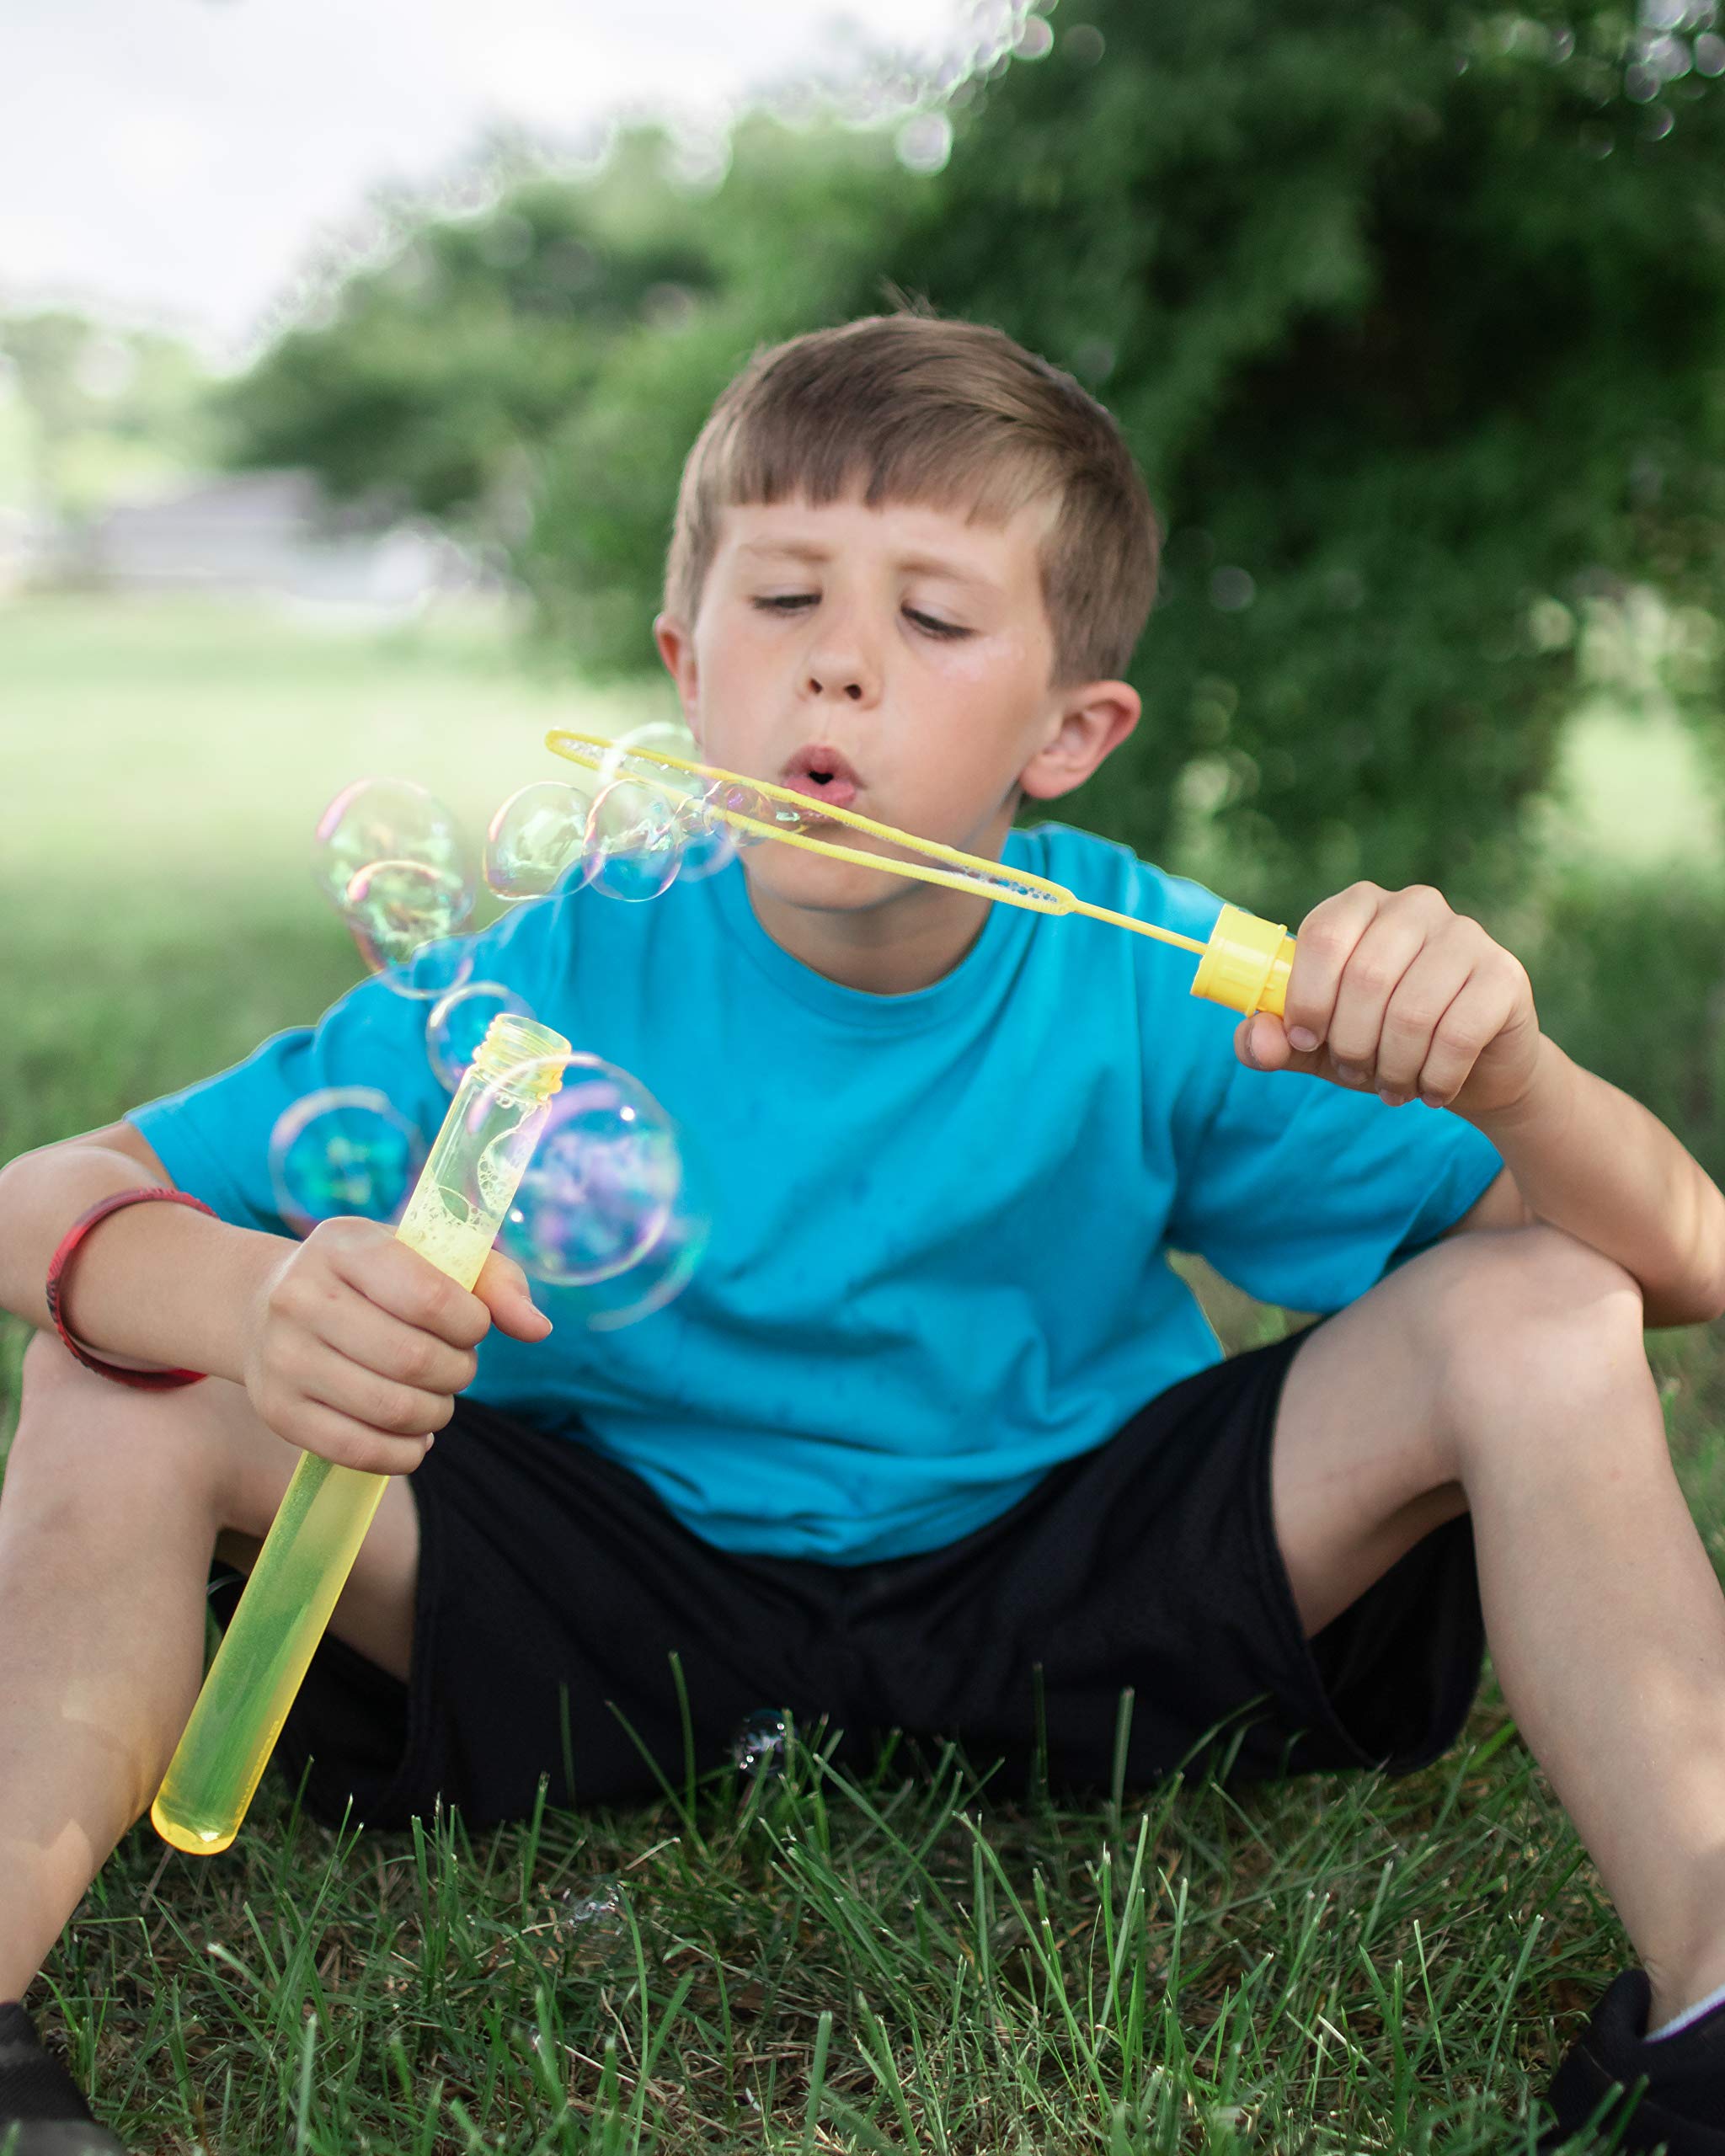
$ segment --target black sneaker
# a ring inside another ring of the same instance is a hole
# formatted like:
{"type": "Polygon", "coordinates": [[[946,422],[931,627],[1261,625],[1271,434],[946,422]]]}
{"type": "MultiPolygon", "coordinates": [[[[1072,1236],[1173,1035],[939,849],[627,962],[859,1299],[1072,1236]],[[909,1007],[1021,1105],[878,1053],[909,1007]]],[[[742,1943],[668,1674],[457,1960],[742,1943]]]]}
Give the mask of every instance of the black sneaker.
{"type": "Polygon", "coordinates": [[[1542,2152],[1556,2150],[1585,2127],[1625,2150],[1650,2150],[1664,2143],[1672,2156],[1725,2156],[1725,2008],[1715,2008],[1689,2027],[1652,2043],[1645,2041],[1652,1985],[1644,1970],[1638,1968],[1621,1973],[1607,1988],[1589,2023],[1559,2067],[1547,2094],[1558,2122],[1537,2144],[1542,2152]]]}
{"type": "Polygon", "coordinates": [[[29,2015],[19,2003],[0,2004],[0,2156],[128,2156],[121,2143],[93,2120],[72,2079],[61,2063],[44,2051],[29,2015]]]}

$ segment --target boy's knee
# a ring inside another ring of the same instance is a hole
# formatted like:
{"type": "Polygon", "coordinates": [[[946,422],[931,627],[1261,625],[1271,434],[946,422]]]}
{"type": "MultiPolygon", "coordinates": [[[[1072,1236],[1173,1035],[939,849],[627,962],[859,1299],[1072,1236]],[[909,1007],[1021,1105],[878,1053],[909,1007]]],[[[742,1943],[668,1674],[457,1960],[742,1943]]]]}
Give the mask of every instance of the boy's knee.
{"type": "Polygon", "coordinates": [[[1431,1255],[1429,1319],[1445,1375],[1459,1391],[1482,1385],[1496,1401],[1509,1392],[1529,1401],[1540,1394],[1561,1396],[1646,1369],[1641,1287],[1622,1265],[1559,1228],[1539,1223],[1513,1230],[1472,1232],[1452,1239],[1431,1255]]]}
{"type": "Polygon", "coordinates": [[[165,1471],[171,1450],[176,1473],[186,1464],[181,1454],[208,1454],[209,1404],[197,1396],[208,1390],[203,1385],[158,1391],[122,1386],[79,1364],[54,1333],[39,1330],[27,1344],[22,1363],[19,1412],[5,1471],[8,1487],[40,1472],[91,1478],[104,1485],[112,1485],[117,1470],[133,1461],[156,1472],[165,1471]]]}

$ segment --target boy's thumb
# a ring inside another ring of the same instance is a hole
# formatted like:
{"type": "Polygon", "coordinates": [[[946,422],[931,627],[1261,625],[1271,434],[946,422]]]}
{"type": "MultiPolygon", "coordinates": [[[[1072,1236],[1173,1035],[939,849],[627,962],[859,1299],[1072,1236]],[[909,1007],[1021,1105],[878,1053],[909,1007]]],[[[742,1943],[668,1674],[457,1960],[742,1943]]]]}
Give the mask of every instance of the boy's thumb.
{"type": "Polygon", "coordinates": [[[516,1337],[535,1339],[544,1338],[553,1329],[551,1321],[534,1302],[527,1275],[515,1261],[494,1250],[489,1255],[475,1290],[492,1307],[494,1316],[516,1337]],[[497,1307],[499,1293],[505,1308],[497,1307]]]}

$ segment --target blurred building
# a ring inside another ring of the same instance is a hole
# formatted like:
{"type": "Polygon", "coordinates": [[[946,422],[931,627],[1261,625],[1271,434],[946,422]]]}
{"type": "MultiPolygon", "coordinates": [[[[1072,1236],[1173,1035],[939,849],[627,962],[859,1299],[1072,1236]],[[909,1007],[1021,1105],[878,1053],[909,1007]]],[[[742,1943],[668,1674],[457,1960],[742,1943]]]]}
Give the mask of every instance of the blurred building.
{"type": "Polygon", "coordinates": [[[383,612],[410,611],[438,594],[474,589],[489,580],[466,552],[429,521],[330,503],[309,472],[280,470],[204,477],[152,499],[116,504],[78,536],[69,567],[79,584],[121,592],[200,591],[383,612]]]}
{"type": "Polygon", "coordinates": [[[53,526],[16,504],[0,503],[0,600],[17,595],[51,569],[56,557],[57,534],[53,526]]]}

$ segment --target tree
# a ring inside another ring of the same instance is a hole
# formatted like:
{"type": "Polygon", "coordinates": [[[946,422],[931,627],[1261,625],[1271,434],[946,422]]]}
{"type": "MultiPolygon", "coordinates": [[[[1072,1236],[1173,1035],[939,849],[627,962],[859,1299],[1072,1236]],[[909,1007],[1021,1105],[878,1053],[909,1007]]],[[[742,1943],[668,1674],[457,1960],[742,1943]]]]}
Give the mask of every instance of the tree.
{"type": "Polygon", "coordinates": [[[392,483],[425,510],[472,516],[514,475],[514,523],[499,525],[546,632],[591,665],[651,664],[649,629],[680,465],[713,396],[756,344],[881,307],[895,286],[1007,329],[1084,381],[1118,415],[1167,522],[1165,585],[1135,667],[1147,714],[1136,735],[1062,811],[1159,856],[1208,829],[1240,900],[1298,914],[1353,876],[1438,882],[1455,901],[1484,908],[1513,888],[1520,807],[1546,778],[1573,680],[1575,603],[1631,578],[1700,605],[1718,563],[1724,215],[1713,199],[1725,130],[1712,7],[1648,0],[1648,22],[1537,0],[1504,14],[1436,0],[1071,0],[1004,58],[953,90],[951,158],[932,177],[904,172],[880,133],[748,122],[720,187],[697,197],[677,188],[664,141],[633,135],[596,181],[524,185],[488,221],[428,227],[401,266],[353,282],[334,324],[286,339],[236,397],[253,454],[312,462],[337,484],[392,483]],[[572,246],[591,267],[573,289],[547,280],[547,264],[572,246]]]}

